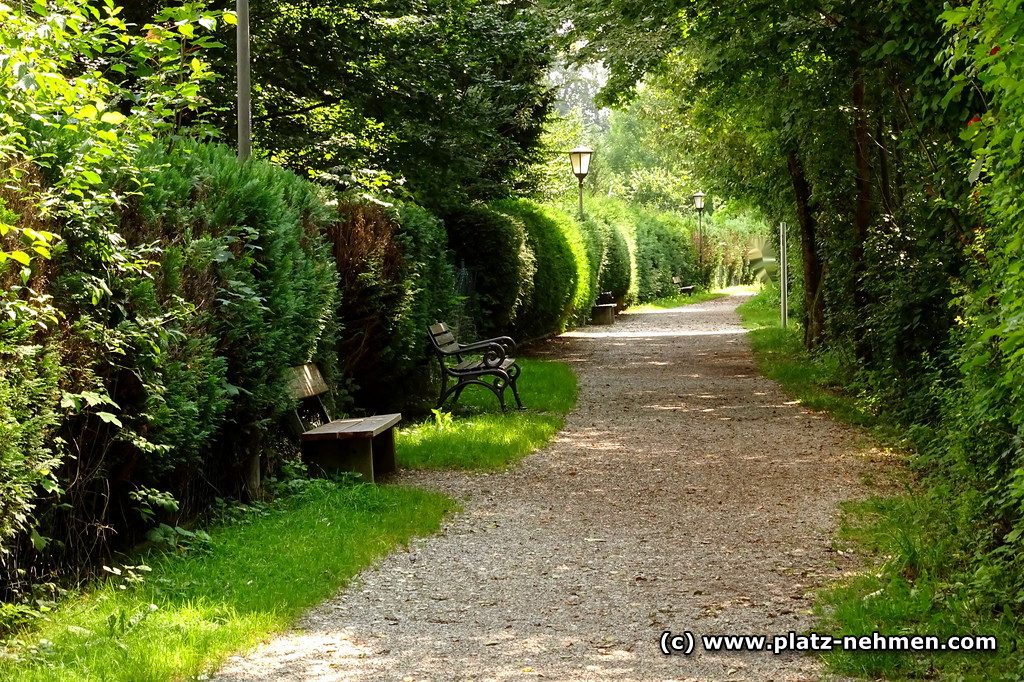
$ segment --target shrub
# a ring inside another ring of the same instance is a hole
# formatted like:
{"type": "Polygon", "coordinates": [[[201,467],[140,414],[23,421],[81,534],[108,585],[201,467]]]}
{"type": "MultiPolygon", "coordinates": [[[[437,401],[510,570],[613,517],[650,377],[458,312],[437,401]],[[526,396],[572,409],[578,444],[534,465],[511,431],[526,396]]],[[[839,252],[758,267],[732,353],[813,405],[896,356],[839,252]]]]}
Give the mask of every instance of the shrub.
{"type": "MultiPolygon", "coordinates": [[[[38,531],[31,542],[22,534],[15,555],[3,566],[10,574],[19,566],[32,564],[37,574],[86,566],[103,555],[114,541],[120,546],[136,541],[157,508],[194,512],[214,496],[241,492],[246,472],[275,463],[264,454],[281,417],[292,405],[283,376],[287,367],[314,359],[330,370],[334,364],[331,340],[334,328],[335,273],[319,230],[328,215],[319,188],[265,161],[239,164],[230,148],[179,141],[172,153],[154,145],[132,163],[148,192],[128,197],[116,233],[118,253],[144,255],[146,259],[124,264],[121,276],[111,277],[90,253],[58,250],[50,267],[55,301],[65,321],[60,330],[62,350],[60,434],[72,454],[57,470],[61,502],[38,509],[38,531]],[[101,282],[105,292],[97,305],[89,300],[89,283],[101,282]]],[[[45,416],[57,408],[50,361],[32,365],[45,373],[34,385],[28,377],[20,384],[22,405],[34,400],[33,414],[45,416]]]]}
{"type": "Polygon", "coordinates": [[[694,283],[698,282],[696,259],[686,222],[675,214],[651,211],[637,207],[631,212],[635,215],[638,270],[639,274],[638,297],[642,302],[676,294],[677,290],[672,281],[672,277],[680,277],[684,282],[694,283]]]}
{"type": "MultiPolygon", "coordinates": [[[[537,265],[533,249],[527,242],[526,228],[521,220],[482,205],[473,205],[447,213],[443,218],[457,267],[465,267],[472,279],[470,297],[466,304],[472,322],[479,336],[492,336],[508,331],[518,311],[529,307],[534,290],[534,276],[537,265]]],[[[468,338],[466,334],[464,329],[461,336],[468,338]]]]}
{"type": "Polygon", "coordinates": [[[428,376],[423,370],[427,356],[426,325],[448,318],[455,305],[454,278],[443,224],[427,211],[413,204],[402,204],[393,207],[362,200],[350,200],[340,204],[337,219],[327,230],[339,276],[339,303],[337,315],[344,333],[338,337],[338,354],[342,375],[353,384],[361,403],[376,407],[399,408],[414,404],[425,392],[428,376]],[[396,390],[396,386],[405,386],[406,390],[396,390]]]}
{"type": "Polygon", "coordinates": [[[607,226],[608,235],[607,260],[601,272],[600,291],[611,291],[620,305],[631,305],[637,301],[639,278],[637,259],[635,216],[633,207],[621,200],[610,197],[593,196],[588,198],[586,202],[587,215],[591,220],[607,226]]]}
{"type": "Polygon", "coordinates": [[[570,323],[582,321],[587,315],[596,297],[584,233],[579,223],[569,215],[554,207],[544,206],[528,200],[505,200],[492,203],[494,209],[521,221],[526,229],[529,245],[536,256],[536,270],[533,280],[533,296],[527,303],[519,308],[513,328],[517,336],[523,339],[537,338],[565,330],[570,323]]]}

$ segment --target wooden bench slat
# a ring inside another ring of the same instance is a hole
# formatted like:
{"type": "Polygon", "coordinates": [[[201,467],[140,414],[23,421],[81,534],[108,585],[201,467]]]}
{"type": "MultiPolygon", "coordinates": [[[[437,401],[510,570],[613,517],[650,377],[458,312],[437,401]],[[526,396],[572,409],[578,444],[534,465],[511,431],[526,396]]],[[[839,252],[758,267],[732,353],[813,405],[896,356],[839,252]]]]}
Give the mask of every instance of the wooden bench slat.
{"type": "Polygon", "coordinates": [[[434,337],[437,343],[442,346],[457,342],[454,336],[451,332],[445,332],[440,334],[435,334],[434,337]]]}
{"type": "Polygon", "coordinates": [[[435,336],[442,334],[449,331],[447,325],[443,323],[435,323],[437,324],[430,325],[429,329],[431,334],[435,336]]]}
{"type": "Polygon", "coordinates": [[[303,433],[301,438],[306,441],[329,440],[341,440],[363,438],[372,438],[392,427],[401,420],[401,413],[377,415],[372,417],[338,420],[303,433]]]}

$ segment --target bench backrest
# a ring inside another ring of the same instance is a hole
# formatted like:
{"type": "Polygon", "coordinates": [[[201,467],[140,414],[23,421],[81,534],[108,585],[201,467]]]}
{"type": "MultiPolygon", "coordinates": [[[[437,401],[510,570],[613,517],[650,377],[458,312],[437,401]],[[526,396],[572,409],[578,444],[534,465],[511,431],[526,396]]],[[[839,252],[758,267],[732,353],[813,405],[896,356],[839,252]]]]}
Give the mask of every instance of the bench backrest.
{"type": "Polygon", "coordinates": [[[320,395],[327,392],[328,388],[317,366],[312,363],[289,368],[288,385],[288,391],[290,396],[295,399],[303,399],[320,395]]]}
{"type": "Polygon", "coordinates": [[[429,336],[433,346],[437,349],[445,353],[451,353],[459,350],[459,346],[455,336],[444,323],[437,323],[429,326],[429,336]]]}
{"type": "Polygon", "coordinates": [[[290,368],[287,375],[288,384],[287,389],[290,396],[299,402],[290,419],[292,428],[300,434],[317,426],[329,423],[331,419],[322,401],[319,396],[328,392],[329,389],[318,367],[312,363],[290,368]]]}

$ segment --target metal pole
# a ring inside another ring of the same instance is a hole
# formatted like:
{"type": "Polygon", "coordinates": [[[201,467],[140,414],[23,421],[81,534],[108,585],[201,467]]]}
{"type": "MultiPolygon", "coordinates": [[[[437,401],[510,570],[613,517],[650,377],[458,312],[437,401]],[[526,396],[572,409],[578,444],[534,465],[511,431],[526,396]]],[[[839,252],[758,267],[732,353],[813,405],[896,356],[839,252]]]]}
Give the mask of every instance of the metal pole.
{"type": "Polygon", "coordinates": [[[698,209],[698,219],[699,223],[698,234],[699,241],[698,248],[699,270],[698,277],[703,278],[703,246],[704,238],[702,224],[703,209],[698,209]]]}
{"type": "Polygon", "coordinates": [[[780,281],[780,303],[781,325],[783,329],[787,328],[788,318],[788,272],[787,227],[786,222],[780,222],[780,254],[779,259],[780,281]]]}
{"type": "Polygon", "coordinates": [[[251,82],[249,0],[236,0],[237,30],[237,91],[238,155],[239,160],[244,161],[251,156],[251,82]]]}
{"type": "Polygon", "coordinates": [[[582,220],[584,217],[583,190],[584,179],[579,177],[578,193],[579,205],[579,218],[582,220]]]}

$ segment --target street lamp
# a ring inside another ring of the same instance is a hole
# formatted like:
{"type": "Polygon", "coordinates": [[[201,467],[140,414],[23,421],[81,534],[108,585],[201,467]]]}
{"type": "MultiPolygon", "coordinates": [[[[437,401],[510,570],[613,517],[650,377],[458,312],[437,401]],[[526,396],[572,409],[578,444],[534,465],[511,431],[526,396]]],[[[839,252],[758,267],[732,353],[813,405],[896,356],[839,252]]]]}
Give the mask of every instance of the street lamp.
{"type": "Polygon", "coordinates": [[[573,172],[579,180],[579,215],[582,220],[584,215],[583,204],[583,182],[589,171],[590,162],[593,152],[592,148],[581,146],[569,152],[570,159],[573,172]]]}
{"type": "Polygon", "coordinates": [[[698,246],[698,253],[700,276],[703,277],[703,243],[704,241],[702,223],[702,217],[705,207],[705,193],[699,191],[693,195],[694,206],[698,214],[699,225],[698,230],[699,243],[698,246]]]}

